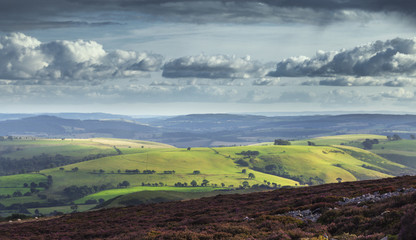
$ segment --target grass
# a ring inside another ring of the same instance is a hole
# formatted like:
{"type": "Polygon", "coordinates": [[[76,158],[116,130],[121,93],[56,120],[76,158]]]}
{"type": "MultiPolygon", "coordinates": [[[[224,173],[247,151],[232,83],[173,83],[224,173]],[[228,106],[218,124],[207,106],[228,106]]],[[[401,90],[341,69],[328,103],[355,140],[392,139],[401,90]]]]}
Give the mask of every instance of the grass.
{"type": "Polygon", "coordinates": [[[122,207],[141,204],[160,202],[174,201],[194,199],[198,199],[204,197],[208,197],[220,195],[231,194],[243,194],[253,192],[259,190],[247,189],[237,189],[239,190],[221,191],[197,192],[168,190],[170,191],[161,190],[153,191],[144,190],[144,191],[136,192],[116,197],[105,202],[101,207],[102,208],[122,207]]]}
{"type": "MultiPolygon", "coordinates": [[[[0,194],[9,193],[14,189],[22,188],[24,183],[38,182],[46,182],[46,176],[51,175],[54,183],[48,190],[40,192],[54,199],[64,199],[63,189],[72,185],[81,186],[99,186],[105,184],[112,184],[115,188],[120,182],[127,181],[131,184],[129,188],[107,190],[75,200],[75,203],[83,203],[89,199],[103,199],[107,200],[122,195],[127,195],[137,192],[149,195],[144,201],[156,196],[153,192],[165,193],[167,199],[182,194],[192,196],[203,195],[216,189],[212,187],[198,188],[178,188],[172,186],[178,182],[190,184],[194,179],[200,185],[205,178],[212,185],[231,187],[237,187],[247,180],[250,185],[261,184],[265,182],[275,183],[282,186],[294,186],[300,184],[293,176],[301,176],[306,179],[319,177],[326,183],[337,182],[336,178],[341,178],[346,181],[391,177],[406,168],[402,165],[388,160],[365,150],[345,145],[336,145],[341,143],[353,145],[367,138],[374,139],[380,139],[381,144],[375,145],[375,151],[399,149],[416,157],[416,152],[409,152],[415,142],[403,142],[405,146],[383,140],[384,136],[372,135],[340,135],[336,136],[311,139],[318,146],[307,146],[307,140],[293,142],[292,146],[276,146],[268,144],[238,147],[210,148],[194,148],[190,150],[175,148],[168,145],[142,141],[132,140],[99,138],[95,139],[12,141],[21,149],[9,154],[21,154],[25,151],[35,153],[51,148],[48,152],[61,151],[79,157],[89,153],[88,149],[99,152],[115,151],[114,146],[121,151],[123,155],[116,155],[63,166],[64,170],[59,167],[43,170],[38,174],[25,174],[0,177],[0,194]],[[292,179],[272,175],[264,172],[265,167],[272,164],[282,166],[292,179]],[[125,169],[132,170],[155,170],[156,174],[126,174],[125,169]],[[246,158],[238,153],[249,150],[259,152],[258,156],[251,158],[246,158]],[[141,183],[163,183],[165,187],[143,187],[141,183]],[[249,163],[250,167],[242,167],[235,163],[239,159],[244,159],[249,163]],[[248,179],[248,173],[254,173],[255,179],[248,179]],[[176,174],[164,174],[163,172],[173,170],[176,174]],[[76,172],[70,171],[75,167],[80,169],[76,172]],[[201,174],[192,174],[197,169],[201,174]],[[242,169],[247,169],[247,173],[243,174],[242,169]],[[99,174],[100,169],[105,172],[99,174]]],[[[41,201],[36,196],[20,198],[4,199],[0,201],[4,205],[33,201],[41,201]]],[[[0,143],[3,149],[13,146],[11,141],[0,143]]]]}
{"type": "MultiPolygon", "coordinates": [[[[349,154],[335,147],[323,146],[253,146],[245,147],[219,148],[215,149],[222,155],[229,156],[233,159],[239,159],[244,156],[235,153],[248,150],[261,152],[258,157],[250,161],[250,165],[263,168],[267,165],[272,164],[284,166],[290,175],[302,175],[308,178],[317,176],[327,182],[336,182],[336,178],[340,177],[345,181],[353,181],[361,179],[367,179],[389,177],[392,175],[366,169],[361,166],[364,164],[370,164],[361,160],[355,158],[349,154]],[[343,168],[338,167],[340,164],[343,168]]],[[[371,164],[375,166],[380,163],[388,163],[388,160],[378,157],[378,161],[371,164]]],[[[369,156],[374,157],[371,153],[364,150],[354,148],[355,150],[366,154],[369,156]]],[[[390,164],[396,165],[394,162],[390,164]]]]}
{"type": "Polygon", "coordinates": [[[38,202],[43,203],[47,202],[47,200],[43,200],[34,195],[31,196],[15,197],[2,199],[1,198],[0,203],[6,206],[9,206],[13,204],[21,204],[25,203],[38,202]]]}
{"type": "Polygon", "coordinates": [[[379,135],[363,134],[354,134],[352,135],[339,135],[331,136],[319,137],[311,139],[295,141],[291,141],[292,145],[308,145],[308,141],[310,141],[316,144],[317,145],[323,145],[327,146],[334,145],[352,145],[358,147],[362,147],[361,142],[362,142],[366,139],[378,139],[379,141],[386,140],[388,140],[386,136],[379,135]]]}
{"type": "MultiPolygon", "coordinates": [[[[31,182],[35,182],[37,184],[40,182],[46,182],[48,178],[44,175],[40,174],[20,174],[16,175],[4,176],[0,177],[0,192],[2,188],[18,188],[23,187],[24,183],[28,183],[30,185],[31,182]]],[[[3,194],[2,191],[0,194],[3,194]]]]}
{"type": "MultiPolygon", "coordinates": [[[[233,160],[216,153],[212,150],[207,148],[195,148],[190,151],[183,149],[168,149],[148,150],[144,153],[140,153],[107,157],[80,163],[72,164],[65,167],[65,169],[79,168],[79,172],[62,171],[57,168],[44,170],[40,173],[53,176],[54,182],[51,191],[58,191],[71,185],[85,185],[90,186],[110,183],[116,185],[124,180],[129,181],[132,187],[139,187],[143,183],[157,183],[161,182],[172,187],[176,182],[186,182],[189,184],[192,180],[196,180],[199,184],[205,179],[209,180],[211,184],[216,184],[220,186],[223,182],[227,186],[231,185],[238,186],[244,181],[248,180],[247,175],[241,173],[243,168],[236,165],[233,160]],[[157,174],[125,174],[126,168],[131,170],[138,169],[141,171],[148,169],[155,170],[157,174]],[[169,171],[174,169],[176,174],[163,174],[164,171],[169,171]],[[97,172],[101,169],[105,171],[103,174],[93,173],[94,169],[97,172]],[[201,173],[197,175],[192,174],[195,170],[199,170],[201,173]],[[121,173],[117,174],[120,168],[121,173]]],[[[256,179],[250,180],[253,184],[259,184],[264,182],[264,180],[283,185],[294,185],[298,183],[292,180],[266,174],[252,170],[248,170],[256,175],[256,179]]]]}
{"type": "Polygon", "coordinates": [[[191,193],[196,193],[211,192],[215,190],[219,190],[223,188],[201,187],[169,187],[171,186],[163,187],[154,187],[142,186],[140,187],[135,187],[118,189],[114,189],[102,191],[82,198],[75,201],[74,203],[79,204],[85,203],[86,200],[94,199],[98,201],[100,199],[108,200],[121,195],[127,195],[132,193],[147,192],[157,192],[161,191],[166,192],[191,193]]]}
{"type": "Polygon", "coordinates": [[[141,151],[145,149],[166,148],[174,148],[172,146],[165,144],[146,141],[119,139],[97,138],[91,139],[67,139],[63,140],[59,139],[18,140],[8,141],[0,141],[0,151],[3,151],[2,156],[6,158],[16,159],[25,158],[29,158],[33,156],[44,154],[53,155],[59,154],[76,158],[81,158],[89,155],[102,154],[118,154],[114,147],[115,146],[123,152],[127,152],[128,153],[141,151]]]}
{"type": "MultiPolygon", "coordinates": [[[[50,213],[55,211],[64,213],[65,214],[73,212],[74,211],[69,205],[67,206],[57,206],[53,207],[35,208],[30,208],[27,210],[33,214],[35,213],[36,209],[38,210],[40,214],[45,215],[50,214],[50,213]]],[[[96,204],[83,204],[81,205],[77,205],[77,211],[80,212],[87,211],[96,206],[96,204]]]]}

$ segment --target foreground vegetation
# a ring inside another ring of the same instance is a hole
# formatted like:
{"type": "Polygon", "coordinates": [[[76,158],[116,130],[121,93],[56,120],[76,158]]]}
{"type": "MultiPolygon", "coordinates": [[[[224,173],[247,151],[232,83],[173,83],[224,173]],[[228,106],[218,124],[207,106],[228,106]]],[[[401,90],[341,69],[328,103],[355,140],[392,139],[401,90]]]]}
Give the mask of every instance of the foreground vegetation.
{"type": "Polygon", "coordinates": [[[416,186],[416,177],[407,176],[377,180],[329,184],[303,188],[283,189],[261,193],[222,195],[197,200],[151,204],[124,208],[115,208],[90,212],[69,214],[56,218],[27,220],[1,224],[2,239],[30,239],[34,236],[40,239],[178,239],[325,239],[329,238],[342,239],[381,239],[385,237],[389,239],[415,239],[415,223],[416,195],[415,190],[404,193],[416,186]],[[346,198],[353,198],[374,193],[391,193],[382,200],[346,204],[339,204],[346,198]],[[302,217],[294,217],[293,212],[308,210],[319,217],[315,220],[308,220],[302,217]]]}

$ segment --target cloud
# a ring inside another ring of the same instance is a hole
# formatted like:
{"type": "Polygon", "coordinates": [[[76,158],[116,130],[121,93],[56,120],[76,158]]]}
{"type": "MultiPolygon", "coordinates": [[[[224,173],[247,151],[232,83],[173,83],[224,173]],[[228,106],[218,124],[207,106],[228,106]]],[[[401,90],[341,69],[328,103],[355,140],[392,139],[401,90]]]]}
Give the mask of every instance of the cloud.
{"type": "Polygon", "coordinates": [[[163,60],[163,56],[155,54],[121,50],[109,51],[104,50],[102,45],[94,41],[86,41],[82,40],[72,41],[55,41],[43,43],[35,38],[19,33],[13,33],[0,37],[0,79],[23,80],[39,79],[46,80],[79,80],[108,79],[116,77],[122,78],[127,77],[134,77],[146,75],[150,72],[159,70],[163,60]]]}
{"type": "Polygon", "coordinates": [[[402,88],[400,88],[395,90],[386,92],[382,92],[380,95],[385,98],[394,98],[400,100],[409,100],[414,98],[415,97],[415,93],[413,91],[409,91],[402,88]]]}
{"type": "Polygon", "coordinates": [[[177,86],[178,84],[172,82],[166,81],[154,81],[149,85],[152,86],[177,86]]]}
{"type": "Polygon", "coordinates": [[[234,79],[239,78],[243,78],[243,79],[263,76],[268,72],[268,68],[256,61],[251,60],[249,56],[242,58],[238,58],[234,56],[220,55],[209,56],[203,55],[196,56],[191,56],[183,57],[171,60],[164,64],[162,76],[169,78],[204,78],[211,79],[230,78],[234,79]]]}
{"type": "Polygon", "coordinates": [[[344,49],[337,52],[328,52],[318,51],[315,57],[309,58],[304,56],[298,57],[292,57],[277,63],[276,70],[269,73],[270,76],[280,76],[295,77],[308,76],[312,77],[321,76],[335,76],[339,75],[350,76],[374,76],[397,75],[407,75],[411,76],[415,74],[416,68],[416,46],[415,44],[416,38],[408,39],[396,38],[396,39],[385,41],[377,41],[366,45],[360,46],[347,50],[344,49]]]}
{"type": "Polygon", "coordinates": [[[292,92],[283,92],[279,98],[279,102],[311,102],[315,101],[316,95],[315,93],[309,92],[299,91],[296,91],[292,92]]]}
{"type": "Polygon", "coordinates": [[[362,106],[368,104],[370,101],[369,97],[361,92],[353,90],[334,89],[335,90],[331,90],[324,94],[322,94],[320,101],[322,105],[333,105],[344,106],[344,107],[351,104],[352,105],[357,105],[362,106]]]}
{"type": "Polygon", "coordinates": [[[384,83],[384,86],[393,87],[399,87],[412,86],[416,86],[416,79],[414,78],[407,78],[399,77],[393,80],[389,81],[388,81],[384,83]]]}
{"type": "Polygon", "coordinates": [[[330,78],[319,81],[319,85],[324,86],[379,86],[383,85],[383,82],[379,80],[369,77],[361,77],[357,78],[353,77],[347,77],[330,78]]]}
{"type": "Polygon", "coordinates": [[[156,19],[169,22],[173,21],[199,23],[222,22],[242,23],[265,22],[279,23],[284,22],[298,22],[323,25],[338,21],[361,19],[361,20],[370,18],[369,14],[376,13],[383,13],[400,15],[415,19],[416,2],[409,0],[365,0],[293,0],[289,1],[283,0],[272,1],[268,0],[216,0],[204,1],[182,0],[142,0],[138,1],[124,0],[71,0],[40,0],[36,1],[24,0],[1,0],[0,5],[0,30],[10,31],[40,28],[62,27],[78,25],[107,24],[107,21],[91,21],[91,19],[114,18],[115,22],[121,18],[116,13],[122,12],[123,18],[138,19],[156,19]]]}
{"type": "Polygon", "coordinates": [[[277,85],[280,81],[280,79],[278,78],[259,78],[261,79],[257,79],[252,82],[252,85],[257,86],[272,86],[277,85]]]}

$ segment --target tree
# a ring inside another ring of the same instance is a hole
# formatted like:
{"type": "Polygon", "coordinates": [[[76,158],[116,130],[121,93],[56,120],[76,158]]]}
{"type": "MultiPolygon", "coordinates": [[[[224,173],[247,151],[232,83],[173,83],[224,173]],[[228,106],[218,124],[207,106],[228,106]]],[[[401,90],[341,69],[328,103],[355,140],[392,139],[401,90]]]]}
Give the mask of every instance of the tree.
{"type": "Polygon", "coordinates": [[[197,186],[197,182],[194,180],[193,179],[191,183],[190,183],[192,187],[196,187],[197,186]]]}
{"type": "Polygon", "coordinates": [[[130,183],[129,182],[125,180],[126,181],[122,181],[124,182],[117,184],[121,187],[126,187],[130,186],[130,183]]]}
{"type": "Polygon", "coordinates": [[[278,168],[277,167],[275,164],[271,164],[266,166],[265,165],[265,170],[268,171],[272,171],[278,168]]]}
{"type": "Polygon", "coordinates": [[[342,178],[338,177],[336,180],[339,182],[337,183],[341,183],[342,182],[342,178]]]}
{"type": "Polygon", "coordinates": [[[64,171],[64,168],[62,167],[58,169],[61,171],[64,171]]]}
{"type": "Polygon", "coordinates": [[[398,134],[394,134],[392,137],[392,140],[396,141],[401,140],[401,138],[398,134]]]}
{"type": "Polygon", "coordinates": [[[362,144],[364,147],[364,149],[372,149],[373,143],[370,139],[366,139],[366,140],[362,142],[362,144]]]}
{"type": "Polygon", "coordinates": [[[78,206],[75,204],[70,207],[72,211],[73,209],[73,212],[77,212],[78,206]]]}
{"type": "Polygon", "coordinates": [[[191,147],[188,147],[187,150],[190,151],[191,149],[191,147]]]}
{"type": "Polygon", "coordinates": [[[255,178],[255,175],[253,173],[249,173],[248,176],[248,178],[253,179],[255,178]]]}
{"type": "Polygon", "coordinates": [[[12,196],[15,197],[21,197],[23,194],[19,191],[15,191],[12,196]]]}
{"type": "Polygon", "coordinates": [[[276,139],[274,142],[274,145],[291,145],[291,143],[287,140],[280,139],[276,139]]]}
{"type": "Polygon", "coordinates": [[[241,166],[245,167],[249,166],[249,163],[246,161],[242,159],[240,159],[235,162],[236,163],[241,166]]]}
{"type": "Polygon", "coordinates": [[[249,186],[249,185],[248,181],[246,181],[242,182],[243,189],[244,188],[248,188],[249,186]]]}
{"type": "Polygon", "coordinates": [[[313,146],[317,145],[313,142],[309,141],[307,142],[308,144],[308,146],[313,146]]]}
{"type": "Polygon", "coordinates": [[[205,179],[204,179],[201,184],[201,186],[207,187],[206,186],[208,185],[209,181],[205,179]]]}
{"type": "Polygon", "coordinates": [[[244,174],[246,174],[247,170],[245,169],[243,169],[242,172],[244,174]]]}
{"type": "Polygon", "coordinates": [[[193,174],[196,175],[200,174],[200,171],[199,170],[195,170],[194,169],[193,174]]]}
{"type": "Polygon", "coordinates": [[[47,183],[48,187],[52,186],[53,182],[53,179],[51,175],[48,175],[47,178],[47,183]]]}
{"type": "Polygon", "coordinates": [[[72,169],[73,172],[76,172],[80,169],[77,167],[73,168],[72,169]]]}

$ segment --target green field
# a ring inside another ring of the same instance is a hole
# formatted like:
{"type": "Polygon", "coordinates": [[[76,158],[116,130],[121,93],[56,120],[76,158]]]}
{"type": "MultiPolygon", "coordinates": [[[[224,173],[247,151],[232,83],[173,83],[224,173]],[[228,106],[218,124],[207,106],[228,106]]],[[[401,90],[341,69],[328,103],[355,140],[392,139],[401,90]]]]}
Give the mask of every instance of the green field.
{"type": "Polygon", "coordinates": [[[101,199],[108,200],[115,197],[123,195],[127,195],[133,193],[142,194],[140,193],[155,192],[166,192],[189,193],[199,193],[212,192],[215,190],[219,190],[222,188],[202,187],[174,187],[170,186],[164,187],[149,187],[146,186],[142,187],[133,187],[118,189],[114,189],[102,191],[97,193],[86,196],[75,201],[74,203],[78,204],[82,204],[89,200],[97,200],[101,199]]]}
{"type": "Polygon", "coordinates": [[[136,152],[143,149],[156,148],[173,148],[172,146],[165,144],[146,141],[119,139],[95,138],[93,139],[48,139],[26,140],[0,141],[0,151],[2,157],[14,159],[27,158],[34,156],[43,154],[54,155],[58,154],[66,156],[70,156],[76,158],[81,158],[89,155],[100,154],[117,154],[114,146],[125,152],[136,152]]]}
{"type": "MultiPolygon", "coordinates": [[[[193,179],[200,185],[204,179],[209,181],[211,185],[216,184],[220,187],[222,182],[227,186],[233,185],[238,186],[244,181],[248,180],[248,175],[241,172],[243,168],[235,164],[233,160],[216,153],[212,150],[208,148],[193,148],[190,152],[185,149],[159,149],[147,150],[143,153],[139,153],[107,157],[70,165],[66,166],[65,169],[80,168],[77,172],[59,170],[59,168],[49,169],[41,171],[42,174],[53,176],[54,184],[49,192],[54,193],[72,185],[86,185],[88,186],[106,184],[110,183],[116,186],[119,183],[125,180],[131,183],[131,187],[138,187],[145,183],[162,183],[165,185],[172,186],[178,182],[185,182],[189,184],[193,179]],[[141,171],[148,169],[157,171],[155,174],[125,174],[126,169],[132,170],[137,169],[141,171]],[[175,170],[175,174],[165,174],[162,172],[175,170]],[[196,170],[200,171],[200,174],[192,174],[196,170]],[[98,173],[101,168],[105,173],[98,173]]],[[[299,184],[295,181],[259,172],[252,170],[248,170],[256,175],[255,179],[249,180],[253,184],[262,184],[264,180],[282,185],[292,185],[299,184]]]]}
{"type": "Polygon", "coordinates": [[[0,203],[6,206],[17,203],[42,202],[57,200],[69,203],[82,204],[91,199],[102,199],[107,200],[123,195],[129,199],[136,196],[138,202],[150,202],[162,199],[169,200],[194,198],[219,193],[214,190],[225,189],[234,189],[244,185],[295,186],[337,182],[339,178],[343,181],[351,181],[389,177],[408,173],[414,170],[408,168],[409,162],[391,161],[378,155],[399,153],[416,159],[416,140],[387,141],[386,136],[372,135],[339,135],[296,141],[292,141],[292,145],[276,146],[271,143],[256,144],[252,146],[180,149],[164,144],[134,140],[97,138],[99,139],[20,140],[0,142],[0,150],[3,156],[14,158],[35,156],[41,153],[50,154],[60,154],[80,158],[93,154],[101,154],[112,153],[110,156],[42,170],[38,173],[23,174],[0,177],[0,195],[6,195],[18,190],[24,193],[31,189],[23,188],[23,184],[46,182],[48,175],[52,177],[53,183],[48,189],[38,188],[41,195],[46,195],[47,199],[40,199],[36,194],[26,197],[0,198],[0,203]],[[115,189],[99,191],[89,195],[69,200],[62,190],[71,186],[97,188],[103,185],[111,186],[115,189]],[[377,139],[381,142],[373,146],[372,152],[358,148],[364,139],[377,139]],[[124,181],[129,181],[128,188],[115,188],[124,181]],[[189,187],[173,187],[177,182],[186,183],[189,187]],[[154,170],[154,174],[143,174],[143,170],[154,170]],[[190,187],[191,181],[196,181],[199,187],[190,187]],[[208,186],[200,187],[203,180],[208,180],[208,186]],[[137,169],[140,173],[127,173],[126,169],[132,171],[137,169]],[[249,151],[257,153],[254,155],[244,155],[249,151]],[[308,141],[314,142],[315,146],[308,146],[308,141]],[[164,172],[174,170],[174,174],[164,172]],[[198,175],[193,173],[199,171],[198,175]]]}
{"type": "Polygon", "coordinates": [[[261,154],[249,163],[251,166],[264,167],[271,164],[280,165],[286,169],[290,175],[302,175],[308,178],[317,176],[327,182],[336,182],[336,178],[340,177],[345,181],[351,181],[376,178],[388,177],[392,175],[367,169],[362,167],[363,164],[370,165],[374,167],[380,167],[385,173],[390,171],[384,167],[389,165],[393,168],[405,169],[406,167],[389,161],[380,157],[377,157],[367,151],[355,148],[351,148],[351,152],[359,152],[370,158],[377,158],[369,164],[365,159],[356,159],[341,149],[336,147],[320,146],[251,146],[249,147],[240,147],[216,149],[220,154],[228,155],[235,159],[242,157],[234,153],[245,150],[257,151],[261,154]]]}

